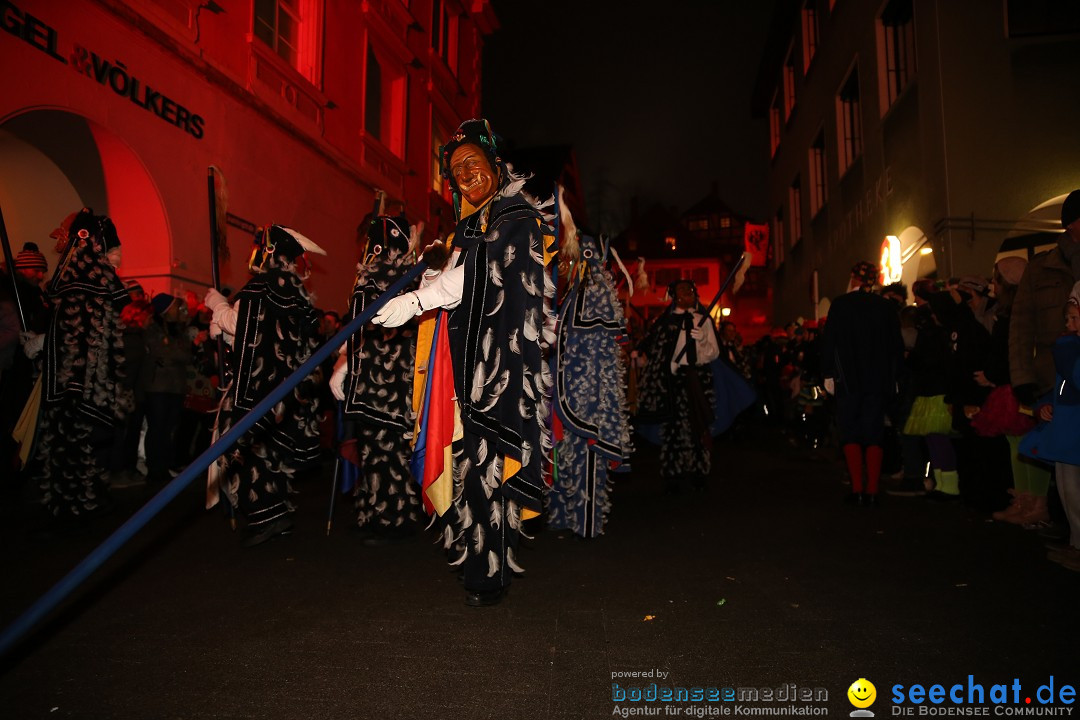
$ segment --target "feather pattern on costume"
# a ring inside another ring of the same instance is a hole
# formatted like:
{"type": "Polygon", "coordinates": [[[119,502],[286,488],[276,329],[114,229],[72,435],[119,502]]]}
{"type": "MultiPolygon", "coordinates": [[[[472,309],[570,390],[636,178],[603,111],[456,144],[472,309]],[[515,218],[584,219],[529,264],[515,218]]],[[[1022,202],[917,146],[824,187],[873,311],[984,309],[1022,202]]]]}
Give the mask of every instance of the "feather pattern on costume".
{"type": "Polygon", "coordinates": [[[487,577],[493,577],[499,572],[501,565],[499,558],[494,551],[488,550],[488,570],[487,577]]]}
{"type": "Polygon", "coordinates": [[[472,536],[471,549],[474,554],[480,554],[482,551],[484,546],[485,534],[484,526],[479,523],[475,523],[473,527],[472,536]]]}
{"type": "Polygon", "coordinates": [[[507,565],[514,573],[525,573],[525,569],[518,564],[515,557],[513,548],[507,548],[507,552],[506,557],[507,565]]]}
{"type": "Polygon", "coordinates": [[[472,526],[474,521],[469,505],[464,503],[459,514],[459,526],[461,530],[465,530],[472,526]]]}
{"type": "Polygon", "coordinates": [[[477,366],[473,374],[473,378],[472,387],[470,391],[470,401],[477,404],[483,396],[483,382],[485,375],[485,368],[483,362],[478,362],[477,366]]]}
{"type": "Polygon", "coordinates": [[[541,291],[528,275],[523,270],[520,274],[521,285],[529,295],[536,297],[540,295],[541,291]]]}
{"type": "Polygon", "coordinates": [[[525,314],[522,328],[524,339],[528,342],[533,343],[537,341],[540,335],[537,319],[537,312],[534,308],[530,308],[525,314]]]}

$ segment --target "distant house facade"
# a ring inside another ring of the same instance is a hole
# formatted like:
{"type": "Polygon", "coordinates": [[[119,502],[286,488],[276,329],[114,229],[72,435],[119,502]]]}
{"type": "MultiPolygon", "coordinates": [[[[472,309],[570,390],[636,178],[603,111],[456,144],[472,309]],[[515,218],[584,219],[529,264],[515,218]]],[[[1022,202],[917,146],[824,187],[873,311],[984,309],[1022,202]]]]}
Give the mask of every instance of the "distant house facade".
{"type": "MultiPolygon", "coordinates": [[[[673,210],[655,204],[640,215],[633,209],[629,226],[615,241],[615,246],[623,256],[628,269],[633,275],[639,259],[644,259],[650,288],[647,292],[635,291],[629,302],[644,322],[661,312],[668,304],[665,294],[669,284],[681,279],[694,280],[703,304],[709,305],[745,248],[747,226],[753,222],[729,209],[718,195],[715,186],[711,192],[680,215],[673,210]]],[[[771,274],[762,256],[760,265],[749,266],[743,283],[737,294],[726,291],[714,307],[713,316],[718,323],[722,318],[734,322],[748,343],[767,333],[771,319],[771,274]]]]}

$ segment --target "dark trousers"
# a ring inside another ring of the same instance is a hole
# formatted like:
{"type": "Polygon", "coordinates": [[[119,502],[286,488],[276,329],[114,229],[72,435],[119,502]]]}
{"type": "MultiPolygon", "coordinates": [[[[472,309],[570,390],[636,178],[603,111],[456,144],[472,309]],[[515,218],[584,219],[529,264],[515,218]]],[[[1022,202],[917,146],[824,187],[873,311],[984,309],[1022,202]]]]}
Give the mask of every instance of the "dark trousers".
{"type": "Polygon", "coordinates": [[[174,445],[175,433],[182,413],[184,395],[177,393],[146,393],[144,407],[147,424],[147,432],[145,444],[148,478],[155,480],[168,479],[168,471],[174,464],[174,445]]]}
{"type": "Polygon", "coordinates": [[[841,444],[858,444],[864,446],[881,446],[883,441],[885,413],[885,400],[881,395],[868,393],[853,394],[840,387],[836,395],[836,418],[841,444]]]}

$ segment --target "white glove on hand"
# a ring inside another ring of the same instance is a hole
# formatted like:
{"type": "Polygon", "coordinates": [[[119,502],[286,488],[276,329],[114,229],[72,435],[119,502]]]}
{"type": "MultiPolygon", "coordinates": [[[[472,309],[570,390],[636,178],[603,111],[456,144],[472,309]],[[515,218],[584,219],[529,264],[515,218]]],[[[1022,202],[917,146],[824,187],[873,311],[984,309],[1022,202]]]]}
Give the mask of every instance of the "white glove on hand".
{"type": "Polygon", "coordinates": [[[833,378],[826,377],[823,381],[823,385],[826,392],[830,395],[835,395],[835,383],[833,378]]]}
{"type": "Polygon", "coordinates": [[[372,319],[373,323],[387,327],[398,327],[419,313],[419,300],[414,292],[410,292],[392,299],[385,304],[372,319]]]}
{"type": "Polygon", "coordinates": [[[212,312],[218,307],[229,304],[227,298],[214,288],[212,287],[207,290],[204,299],[204,303],[208,309],[212,312]]]}
{"type": "Polygon", "coordinates": [[[32,332],[20,332],[20,342],[27,358],[32,359],[36,358],[42,351],[45,339],[45,335],[32,332]]]}
{"type": "MultiPolygon", "coordinates": [[[[348,366],[347,362],[339,362],[335,367],[330,378],[329,385],[332,395],[339,401],[345,401],[344,383],[348,372],[348,366]]],[[[344,355],[341,360],[345,360],[344,355]]]]}

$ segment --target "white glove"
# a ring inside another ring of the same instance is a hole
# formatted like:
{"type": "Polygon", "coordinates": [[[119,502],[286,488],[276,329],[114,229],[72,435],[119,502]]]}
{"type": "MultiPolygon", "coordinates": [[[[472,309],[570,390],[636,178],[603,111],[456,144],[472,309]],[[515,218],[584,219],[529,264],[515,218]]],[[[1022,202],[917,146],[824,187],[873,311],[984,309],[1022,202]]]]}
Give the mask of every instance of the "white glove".
{"type": "Polygon", "coordinates": [[[387,327],[398,327],[419,313],[419,300],[414,292],[410,292],[392,299],[385,304],[372,319],[373,323],[387,327]]]}
{"type": "Polygon", "coordinates": [[[36,358],[42,350],[44,345],[45,335],[28,331],[26,332],[20,332],[20,342],[27,358],[32,359],[36,358]]]}
{"type": "Polygon", "coordinates": [[[333,371],[329,383],[330,390],[334,397],[339,401],[345,401],[344,385],[348,370],[347,358],[342,354],[333,371]]]}
{"type": "Polygon", "coordinates": [[[823,381],[823,385],[826,392],[830,395],[835,395],[835,383],[833,378],[827,377],[823,381]]]}
{"type": "Polygon", "coordinates": [[[213,311],[218,307],[228,304],[228,299],[217,290],[212,287],[207,290],[204,299],[204,303],[209,310],[213,311]]]}

